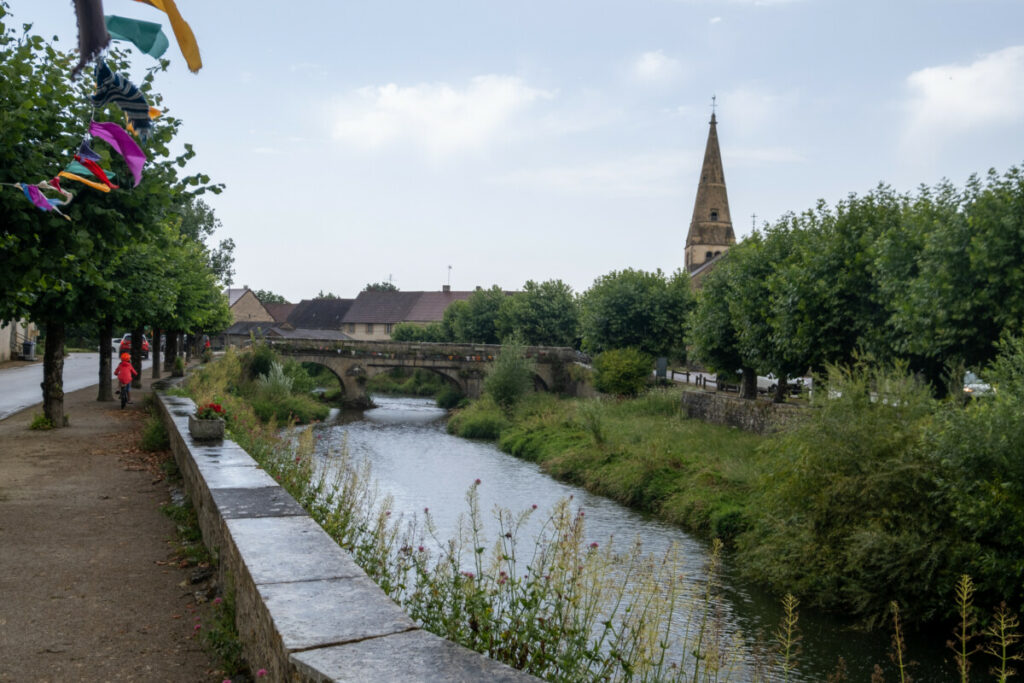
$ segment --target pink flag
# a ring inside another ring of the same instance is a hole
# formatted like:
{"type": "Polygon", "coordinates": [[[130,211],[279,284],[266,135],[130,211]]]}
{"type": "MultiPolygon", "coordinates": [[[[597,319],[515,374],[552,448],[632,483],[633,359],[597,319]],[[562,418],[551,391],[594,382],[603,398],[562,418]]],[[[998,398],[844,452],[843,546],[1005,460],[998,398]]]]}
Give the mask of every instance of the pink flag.
{"type": "Polygon", "coordinates": [[[90,126],[90,134],[103,140],[110,144],[124,159],[135,180],[134,187],[141,182],[141,172],[147,156],[128,133],[116,123],[110,122],[101,122],[91,121],[90,126]]]}

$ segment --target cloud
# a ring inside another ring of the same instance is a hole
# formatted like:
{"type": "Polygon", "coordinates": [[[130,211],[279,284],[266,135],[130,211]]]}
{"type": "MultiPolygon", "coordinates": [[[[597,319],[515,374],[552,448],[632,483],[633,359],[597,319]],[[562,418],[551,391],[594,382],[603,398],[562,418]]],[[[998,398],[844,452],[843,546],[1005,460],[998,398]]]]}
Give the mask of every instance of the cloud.
{"type": "Polygon", "coordinates": [[[716,16],[709,19],[709,23],[714,24],[720,23],[723,19],[719,16],[716,16]]]}
{"type": "Polygon", "coordinates": [[[1013,46],[983,56],[968,65],[951,64],[926,68],[912,73],[905,80],[910,94],[905,106],[907,116],[904,135],[904,144],[911,145],[940,142],[945,138],[979,127],[1016,121],[1024,114],[1024,46],[1013,46]]]}
{"type": "Polygon", "coordinates": [[[642,82],[653,83],[664,83],[672,80],[681,72],[681,64],[676,60],[665,55],[661,50],[645,52],[636,59],[632,66],[633,77],[642,82]]]}
{"type": "Polygon", "coordinates": [[[477,76],[461,89],[446,83],[423,83],[411,86],[392,84],[362,88],[340,99],[334,107],[332,137],[340,143],[366,149],[373,149],[402,144],[412,144],[438,157],[486,145],[510,137],[510,130],[518,115],[540,100],[554,98],[554,93],[529,86],[519,77],[492,74],[477,76]]]}

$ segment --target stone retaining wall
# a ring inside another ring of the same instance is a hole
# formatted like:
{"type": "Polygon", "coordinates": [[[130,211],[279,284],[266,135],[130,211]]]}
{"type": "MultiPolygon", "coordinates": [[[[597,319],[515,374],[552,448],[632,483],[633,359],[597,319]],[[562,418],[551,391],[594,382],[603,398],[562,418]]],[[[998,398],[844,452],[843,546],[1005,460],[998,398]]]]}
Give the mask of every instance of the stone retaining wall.
{"type": "Polygon", "coordinates": [[[171,447],[198,518],[205,545],[218,557],[221,574],[233,582],[236,601],[236,624],[246,658],[254,669],[265,668],[271,681],[471,681],[520,682],[540,680],[420,629],[365,573],[245,451],[229,439],[215,445],[195,442],[188,433],[188,417],[196,408],[190,399],[157,393],[157,403],[170,438],[171,447]]]}
{"type": "Polygon", "coordinates": [[[692,391],[684,391],[682,395],[682,410],[687,416],[715,424],[729,426],[760,434],[777,431],[793,421],[801,414],[803,407],[791,404],[779,404],[768,401],[743,399],[718,392],[692,391]]]}

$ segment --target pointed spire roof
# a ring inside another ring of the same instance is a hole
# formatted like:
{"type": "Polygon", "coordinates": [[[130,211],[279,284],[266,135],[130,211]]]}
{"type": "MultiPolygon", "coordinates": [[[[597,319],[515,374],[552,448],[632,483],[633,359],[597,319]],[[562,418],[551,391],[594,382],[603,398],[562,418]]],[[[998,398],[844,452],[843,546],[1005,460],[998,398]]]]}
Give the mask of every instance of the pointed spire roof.
{"type": "MultiPolygon", "coordinates": [[[[686,241],[687,250],[693,247],[695,251],[701,248],[716,247],[712,251],[724,250],[735,243],[735,236],[732,225],[717,130],[716,114],[712,113],[704,158],[694,206],[693,215],[686,241]]],[[[687,267],[691,271],[704,262],[704,254],[688,254],[687,267]]]]}

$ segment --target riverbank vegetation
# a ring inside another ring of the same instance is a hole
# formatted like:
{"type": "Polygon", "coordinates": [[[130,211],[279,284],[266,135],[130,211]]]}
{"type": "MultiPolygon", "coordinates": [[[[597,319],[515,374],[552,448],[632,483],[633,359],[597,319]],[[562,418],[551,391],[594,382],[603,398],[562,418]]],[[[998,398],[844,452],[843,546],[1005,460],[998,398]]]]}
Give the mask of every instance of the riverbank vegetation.
{"type": "Polygon", "coordinates": [[[448,431],[461,436],[493,439],[506,452],[538,463],[550,474],[707,536],[723,538],[734,550],[729,559],[747,577],[780,593],[793,592],[808,605],[849,614],[868,627],[888,624],[893,600],[902,605],[901,618],[914,627],[945,620],[954,608],[948,597],[962,574],[971,574],[980,604],[997,605],[1003,601],[1017,613],[1024,604],[1021,581],[1024,551],[1014,540],[1024,535],[1024,470],[1019,443],[1024,443],[1024,340],[1010,336],[1000,343],[1000,354],[987,371],[997,389],[994,394],[965,403],[961,397],[935,400],[927,383],[900,365],[886,367],[863,360],[851,369],[834,368],[794,429],[764,438],[683,418],[679,410],[679,390],[656,389],[634,400],[560,399],[544,394],[527,395],[510,413],[487,396],[451,417],[448,431]]]}
{"type": "MultiPolygon", "coordinates": [[[[859,609],[894,632],[893,663],[884,667],[903,681],[913,672],[903,632],[906,618],[917,619],[929,608],[955,619],[956,666],[962,670],[994,664],[993,680],[1004,680],[1017,653],[1019,589],[1010,579],[1016,550],[1009,546],[1022,525],[1014,518],[1017,462],[1012,443],[990,443],[982,437],[996,424],[1024,432],[1024,418],[1014,408],[1024,396],[1024,342],[1010,339],[991,374],[1000,380],[995,400],[961,405],[933,400],[921,382],[896,369],[837,372],[830,378],[833,399],[813,403],[799,429],[776,437],[759,437],[680,418],[677,391],[656,390],[633,400],[568,401],[541,394],[527,394],[510,414],[486,397],[454,416],[453,430],[470,416],[490,413],[505,421],[498,442],[509,451],[550,465],[552,471],[637,505],[679,510],[680,521],[735,540],[731,561],[789,566],[790,579],[803,591],[811,573],[826,577],[808,591],[810,596],[836,595],[857,609],[853,587],[882,589],[859,609]],[[966,434],[982,443],[968,473],[950,459],[948,449],[958,448],[966,434]],[[955,525],[944,537],[962,542],[919,554],[937,524],[955,525]],[[771,540],[761,546],[769,558],[747,555],[760,534],[771,540]],[[998,473],[988,490],[977,472],[986,466],[998,473]],[[867,557],[850,580],[844,560],[862,560],[867,557]],[[666,496],[665,482],[674,482],[678,489],[666,496]],[[941,575],[949,580],[913,586],[941,575]],[[1007,583],[993,581],[1001,571],[1007,583]]],[[[428,510],[411,518],[392,514],[392,502],[377,493],[368,464],[351,459],[345,449],[318,453],[313,431],[283,432],[259,419],[235,387],[246,384],[253,360],[230,352],[191,377],[188,384],[198,401],[204,391],[228,397],[231,436],[281,483],[398,603],[427,629],[549,680],[781,680],[798,666],[800,637],[796,598],[786,596],[780,629],[762,638],[755,654],[742,654],[740,641],[727,638],[720,619],[716,578],[721,549],[698,582],[683,581],[676,554],[646,558],[640,550],[615,556],[608,545],[583,541],[584,518],[565,501],[551,512],[497,510],[498,538],[484,539],[475,483],[467,493],[466,522],[455,539],[436,539],[428,510]],[[681,639],[668,638],[665,623],[684,604],[691,617],[681,639]],[[547,514],[538,543],[521,538],[520,530],[531,516],[547,514]]],[[[846,680],[839,662],[832,680],[846,680]]]]}

